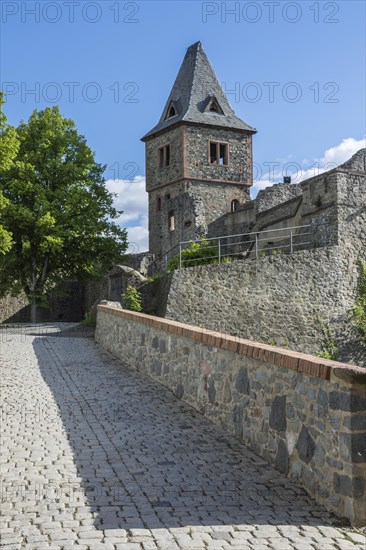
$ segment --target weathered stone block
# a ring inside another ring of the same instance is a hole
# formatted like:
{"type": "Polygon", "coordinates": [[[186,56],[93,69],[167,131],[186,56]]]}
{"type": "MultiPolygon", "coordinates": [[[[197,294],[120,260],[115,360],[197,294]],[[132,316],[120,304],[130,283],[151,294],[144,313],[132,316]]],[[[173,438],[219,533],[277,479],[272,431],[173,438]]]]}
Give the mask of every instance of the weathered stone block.
{"type": "Polygon", "coordinates": [[[317,402],[320,408],[325,409],[328,407],[328,396],[327,392],[326,392],[320,388],[318,394],[317,402]]]}
{"type": "Polygon", "coordinates": [[[269,421],[269,426],[273,429],[277,431],[286,431],[287,426],[286,409],[286,396],[276,396],[273,401],[270,414],[269,421]]]}
{"type": "Polygon", "coordinates": [[[158,376],[160,376],[162,372],[162,364],[160,360],[158,359],[154,359],[153,365],[155,374],[158,376]]]}
{"type": "Polygon", "coordinates": [[[232,401],[232,397],[230,381],[229,382],[228,378],[225,378],[222,393],[222,399],[224,403],[228,403],[232,401]]]}
{"type": "Polygon", "coordinates": [[[319,443],[316,447],[314,454],[314,462],[316,466],[321,467],[323,466],[325,458],[325,451],[324,447],[320,444],[319,443]]]}
{"type": "Polygon", "coordinates": [[[329,395],[329,405],[330,409],[349,411],[350,407],[350,397],[348,393],[336,391],[332,391],[329,395]]]}
{"type": "Polygon", "coordinates": [[[234,409],[233,416],[233,421],[234,425],[235,435],[241,437],[243,434],[243,411],[242,407],[238,406],[237,405],[234,409]]]}
{"type": "Polygon", "coordinates": [[[316,446],[314,441],[310,434],[308,429],[304,426],[303,426],[300,433],[296,446],[297,451],[300,458],[302,460],[308,465],[313,456],[315,451],[316,446]]]}
{"type": "Polygon", "coordinates": [[[248,394],[249,392],[249,383],[248,372],[246,368],[242,367],[239,370],[236,380],[235,385],[236,390],[240,393],[243,394],[248,394]]]}
{"type": "Polygon", "coordinates": [[[352,480],[349,476],[343,475],[339,475],[338,473],[334,473],[334,487],[337,493],[339,493],[345,496],[359,498],[363,496],[365,491],[365,480],[359,477],[353,478],[352,480]]]}
{"type": "Polygon", "coordinates": [[[328,465],[338,470],[342,470],[343,468],[343,463],[340,461],[328,456],[326,459],[328,465]]]}
{"type": "Polygon", "coordinates": [[[366,463],[366,433],[357,433],[355,434],[351,434],[351,454],[353,462],[358,463],[366,463]]]}
{"type": "Polygon", "coordinates": [[[351,430],[361,430],[365,432],[366,434],[366,411],[365,413],[355,414],[353,414],[344,418],[343,422],[343,426],[351,430]]]}
{"type": "Polygon", "coordinates": [[[350,405],[350,411],[353,412],[361,412],[366,411],[366,398],[363,396],[356,394],[351,394],[350,405]]]}
{"type": "Polygon", "coordinates": [[[160,353],[165,353],[166,351],[166,341],[164,339],[160,339],[159,343],[159,347],[160,353]]]}
{"type": "Polygon", "coordinates": [[[276,452],[275,463],[275,467],[281,472],[285,474],[287,474],[289,470],[289,456],[287,448],[285,443],[281,438],[278,443],[277,454],[276,452]]]}

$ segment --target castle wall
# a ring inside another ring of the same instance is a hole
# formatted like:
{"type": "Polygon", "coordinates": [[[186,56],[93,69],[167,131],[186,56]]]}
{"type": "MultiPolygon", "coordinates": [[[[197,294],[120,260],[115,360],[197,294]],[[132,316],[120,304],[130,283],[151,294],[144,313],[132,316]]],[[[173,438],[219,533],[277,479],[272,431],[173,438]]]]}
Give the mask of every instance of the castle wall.
{"type": "Polygon", "coordinates": [[[197,126],[188,126],[186,130],[186,139],[187,157],[189,160],[188,173],[190,178],[227,181],[250,184],[252,183],[251,135],[237,132],[226,129],[209,128],[197,126]],[[228,165],[209,164],[209,141],[227,143],[230,151],[228,165]]]}
{"type": "MultiPolygon", "coordinates": [[[[78,322],[83,319],[85,312],[85,286],[81,283],[77,281],[64,281],[54,290],[49,293],[48,300],[48,307],[37,307],[37,322],[78,322]]],[[[0,298],[0,323],[27,323],[31,322],[31,307],[29,302],[25,295],[21,293],[19,296],[13,297],[9,295],[0,298]]]]}
{"type": "Polygon", "coordinates": [[[302,192],[302,187],[298,184],[294,184],[278,183],[259,191],[257,196],[255,200],[256,211],[259,213],[266,210],[270,209],[287,201],[295,197],[298,197],[302,192]]]}
{"type": "MultiPolygon", "coordinates": [[[[250,339],[309,353],[316,354],[322,351],[325,339],[319,319],[325,326],[329,325],[334,333],[335,342],[339,349],[341,359],[366,367],[366,345],[362,344],[353,326],[351,311],[357,297],[358,269],[356,260],[350,265],[342,247],[332,246],[321,248],[297,251],[290,255],[284,254],[260,257],[256,260],[238,260],[229,264],[199,266],[176,271],[172,275],[166,310],[167,318],[250,339]]],[[[366,260],[365,251],[362,259],[366,260]]]]}
{"type": "MultiPolygon", "coordinates": [[[[363,525],[365,520],[365,483],[366,455],[364,444],[366,432],[364,411],[366,406],[365,391],[365,370],[252,342],[163,319],[104,306],[98,306],[96,340],[128,365],[154,378],[213,421],[222,426],[283,473],[294,478],[319,502],[342,517],[346,517],[356,525],[363,525]]],[[[275,492],[272,497],[280,499],[281,495],[275,492]]]]}
{"type": "Polygon", "coordinates": [[[0,323],[7,322],[13,322],[13,320],[17,322],[26,322],[30,321],[30,307],[28,299],[25,295],[21,294],[21,295],[14,297],[7,295],[0,298],[0,323]]]}
{"type": "MultiPolygon", "coordinates": [[[[352,182],[348,183],[348,175],[339,171],[334,171],[316,177],[296,185],[278,184],[273,191],[271,187],[262,191],[255,200],[249,202],[236,212],[228,212],[222,215],[220,219],[213,222],[208,229],[210,237],[260,231],[274,229],[281,229],[306,225],[326,225],[327,227],[320,231],[327,232],[327,244],[334,244],[338,243],[339,221],[339,204],[342,199],[338,195],[344,187],[345,197],[354,195],[352,182]],[[285,197],[285,202],[278,202],[285,197]]],[[[362,204],[364,200],[364,195],[361,191],[353,201],[362,204]]],[[[354,177],[365,178],[361,174],[354,177]]],[[[356,204],[351,204],[349,208],[354,208],[356,204]]]]}
{"type": "Polygon", "coordinates": [[[157,190],[150,192],[149,208],[150,229],[149,236],[149,247],[158,257],[183,241],[193,240],[207,233],[209,224],[226,213],[231,207],[231,202],[236,199],[242,203],[249,198],[248,188],[210,182],[205,183],[192,180],[169,185],[169,198],[168,200],[161,191],[157,190]],[[172,211],[174,215],[174,232],[169,229],[169,215],[172,211]],[[156,210],[157,197],[161,197],[161,211],[156,210]]]}
{"type": "MultiPolygon", "coordinates": [[[[170,319],[193,324],[251,339],[274,343],[294,350],[317,354],[322,351],[325,341],[323,330],[329,324],[342,360],[366,366],[366,346],[360,340],[353,323],[352,310],[358,295],[359,259],[366,261],[366,174],[338,169],[303,182],[298,188],[303,192],[278,205],[257,212],[255,201],[250,201],[237,212],[221,215],[216,200],[220,192],[217,188],[210,198],[211,187],[195,183],[195,200],[188,207],[195,210],[196,220],[202,212],[200,227],[208,229],[210,237],[265,230],[270,232],[261,235],[261,247],[274,241],[276,246],[282,243],[274,240],[278,234],[274,230],[311,224],[308,235],[293,240],[296,244],[293,254],[278,253],[253,259],[240,260],[227,264],[187,268],[173,273],[169,281],[168,300],[158,309],[170,319]],[[208,204],[213,211],[213,222],[206,224],[203,206],[208,204]],[[206,193],[204,200],[200,203],[200,197],[206,193]]],[[[225,195],[231,187],[223,185],[221,203],[225,202],[225,195]]],[[[177,203],[176,210],[186,215],[186,210],[177,203]]],[[[185,235],[177,241],[196,237],[185,235]]],[[[184,219],[179,219],[179,224],[184,226],[184,219]]],[[[267,207],[274,202],[266,201],[267,207]]]]}
{"type": "Polygon", "coordinates": [[[231,210],[231,201],[236,200],[241,206],[250,200],[249,187],[251,180],[251,135],[226,129],[219,129],[203,126],[190,126],[180,125],[146,142],[147,188],[149,195],[149,250],[158,257],[170,250],[181,241],[190,240],[207,233],[208,224],[231,210]],[[209,164],[209,145],[210,141],[227,143],[229,150],[229,165],[209,164]],[[158,166],[158,149],[170,142],[170,165],[162,170],[158,166]],[[169,216],[174,215],[174,231],[169,223],[169,216]]]}
{"type": "MultiPolygon", "coordinates": [[[[147,177],[146,184],[147,192],[155,188],[159,185],[165,184],[171,181],[175,181],[182,176],[183,152],[182,131],[181,127],[169,129],[169,131],[146,142],[146,169],[147,177]],[[170,144],[170,165],[160,169],[158,163],[158,149],[166,144],[170,144]]],[[[170,192],[165,190],[162,193],[170,192]]]]}

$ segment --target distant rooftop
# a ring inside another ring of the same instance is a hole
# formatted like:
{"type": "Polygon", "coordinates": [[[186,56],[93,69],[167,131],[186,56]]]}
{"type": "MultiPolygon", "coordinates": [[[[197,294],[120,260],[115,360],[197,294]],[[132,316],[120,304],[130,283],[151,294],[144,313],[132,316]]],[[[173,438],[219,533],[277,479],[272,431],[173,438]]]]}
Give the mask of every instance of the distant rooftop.
{"type": "Polygon", "coordinates": [[[200,42],[196,42],[188,48],[158,124],[141,139],[145,140],[179,122],[205,124],[219,127],[236,129],[255,133],[256,129],[250,126],[239,118],[231,107],[217,78],[210,62],[200,42]]]}

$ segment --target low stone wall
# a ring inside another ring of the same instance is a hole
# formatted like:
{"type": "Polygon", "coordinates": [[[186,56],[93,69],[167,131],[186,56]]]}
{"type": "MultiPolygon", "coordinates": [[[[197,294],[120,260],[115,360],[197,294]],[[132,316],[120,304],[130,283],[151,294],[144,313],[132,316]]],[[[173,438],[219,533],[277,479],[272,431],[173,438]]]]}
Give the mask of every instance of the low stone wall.
{"type": "Polygon", "coordinates": [[[156,379],[213,421],[222,425],[280,471],[295,478],[320,502],[340,516],[348,518],[356,526],[366,522],[365,497],[366,448],[366,372],[363,368],[329,361],[299,353],[249,341],[164,319],[105,306],[98,306],[96,337],[97,341],[126,364],[156,379]]]}

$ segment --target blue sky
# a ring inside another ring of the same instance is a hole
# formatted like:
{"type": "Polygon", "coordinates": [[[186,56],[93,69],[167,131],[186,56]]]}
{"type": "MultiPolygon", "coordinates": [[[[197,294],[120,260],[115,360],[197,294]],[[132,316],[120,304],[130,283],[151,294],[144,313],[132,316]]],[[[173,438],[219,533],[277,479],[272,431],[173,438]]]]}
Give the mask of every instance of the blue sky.
{"type": "Polygon", "coordinates": [[[115,0],[91,1],[78,0],[26,1],[1,0],[1,81],[3,90],[9,93],[5,112],[13,125],[29,117],[33,109],[58,104],[64,116],[73,118],[79,131],[85,135],[99,162],[107,165],[106,174],[109,188],[119,194],[116,203],[125,212],[120,221],[129,228],[130,238],[140,250],[146,248],[147,234],[144,145],[139,140],[158,120],[186,50],[195,41],[200,39],[233,107],[241,118],[259,130],[253,141],[257,177],[252,194],[274,181],[281,181],[283,173],[292,173],[296,181],[343,161],[363,145],[365,134],[365,4],[361,1],[320,2],[312,1],[235,2],[165,1],[128,2],[115,0]]]}

